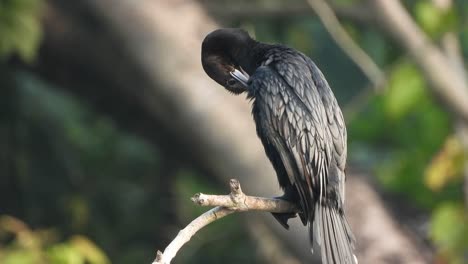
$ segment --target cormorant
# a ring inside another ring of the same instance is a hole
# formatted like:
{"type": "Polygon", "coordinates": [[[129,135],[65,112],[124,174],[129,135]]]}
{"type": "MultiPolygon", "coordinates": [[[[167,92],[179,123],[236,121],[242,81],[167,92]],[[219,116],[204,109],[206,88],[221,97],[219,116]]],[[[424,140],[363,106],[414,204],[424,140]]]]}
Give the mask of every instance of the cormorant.
{"type": "MultiPolygon", "coordinates": [[[[320,246],[323,263],[358,263],[353,253],[354,239],[343,210],[345,194],[345,170],[347,151],[347,133],[342,113],[334,95],[322,73],[310,58],[298,51],[283,45],[261,43],[252,39],[247,32],[241,29],[226,28],[216,30],[207,35],[202,44],[202,65],[208,76],[234,94],[247,93],[247,97],[253,100],[252,114],[256,125],[257,133],[276,172],[279,184],[285,193],[281,198],[297,204],[301,209],[300,217],[304,225],[308,224],[311,242],[314,237],[320,246]]],[[[272,214],[287,229],[287,220],[296,214],[272,214]]]]}

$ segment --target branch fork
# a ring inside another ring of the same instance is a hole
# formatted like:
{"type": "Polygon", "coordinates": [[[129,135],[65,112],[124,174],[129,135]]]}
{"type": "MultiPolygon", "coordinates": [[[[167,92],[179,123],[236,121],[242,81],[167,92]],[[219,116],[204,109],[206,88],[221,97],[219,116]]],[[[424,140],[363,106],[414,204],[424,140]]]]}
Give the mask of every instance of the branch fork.
{"type": "Polygon", "coordinates": [[[231,193],[228,195],[209,195],[201,193],[196,194],[190,199],[197,205],[210,207],[217,206],[222,206],[230,209],[236,211],[248,211],[249,209],[248,205],[245,203],[246,195],[242,191],[239,181],[235,179],[231,179],[229,185],[230,183],[230,187],[231,193]]]}
{"type": "Polygon", "coordinates": [[[225,216],[235,212],[256,211],[260,211],[276,213],[285,213],[298,212],[297,206],[286,201],[274,198],[268,198],[245,195],[242,191],[240,183],[237,179],[231,179],[229,184],[231,192],[227,195],[212,195],[200,193],[195,194],[191,199],[196,205],[214,207],[214,208],[202,214],[180,231],[176,237],[166,248],[163,253],[158,250],[155,259],[152,264],[169,264],[181,247],[190,240],[193,235],[205,226],[225,216]]]}

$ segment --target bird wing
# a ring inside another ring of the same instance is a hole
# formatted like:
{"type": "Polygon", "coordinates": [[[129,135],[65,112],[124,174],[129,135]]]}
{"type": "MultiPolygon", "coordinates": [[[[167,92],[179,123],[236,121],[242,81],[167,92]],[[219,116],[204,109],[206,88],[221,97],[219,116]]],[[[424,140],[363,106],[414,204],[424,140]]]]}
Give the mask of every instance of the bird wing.
{"type": "Polygon", "coordinates": [[[331,89],[324,76],[311,59],[301,53],[293,51],[279,53],[281,57],[276,59],[272,66],[295,93],[303,105],[314,118],[314,123],[317,127],[319,134],[319,140],[324,140],[326,144],[331,144],[326,146],[327,153],[332,157],[327,157],[333,166],[329,166],[327,174],[327,183],[329,183],[329,187],[333,187],[341,199],[344,204],[345,171],[347,150],[346,136],[346,128],[341,110],[331,89]]]}
{"type": "MultiPolygon", "coordinates": [[[[298,61],[297,57],[292,59],[283,58],[279,60],[272,59],[270,64],[259,67],[250,79],[250,89],[255,95],[255,103],[263,115],[260,119],[260,124],[270,143],[276,148],[285,167],[291,184],[295,186],[299,196],[302,209],[317,230],[317,240],[322,249],[322,258],[325,263],[357,263],[352,251],[353,237],[343,212],[346,151],[346,131],[342,115],[335,98],[322,74],[314,64],[309,64],[307,60],[298,61]]],[[[313,229],[310,225],[310,238],[313,239],[313,229]]]]}
{"type": "Polygon", "coordinates": [[[344,203],[345,195],[345,173],[347,154],[347,132],[345,123],[342,112],[334,95],[330,87],[322,73],[311,59],[302,54],[301,54],[309,67],[317,90],[324,96],[321,97],[328,123],[327,126],[330,132],[331,139],[333,143],[333,162],[336,166],[337,172],[330,175],[329,180],[335,183],[338,192],[341,198],[342,203],[344,203]]]}
{"type": "MultiPolygon", "coordinates": [[[[257,69],[250,79],[250,89],[256,93],[256,107],[260,108],[261,116],[258,121],[263,132],[279,154],[285,168],[291,184],[295,186],[300,197],[301,205],[306,215],[313,219],[315,202],[325,194],[327,181],[327,172],[330,161],[330,152],[326,143],[325,134],[321,126],[323,118],[319,112],[321,107],[308,108],[295,91],[273,67],[263,66],[257,69]]],[[[321,105],[320,98],[315,98],[316,105],[321,105]]]]}

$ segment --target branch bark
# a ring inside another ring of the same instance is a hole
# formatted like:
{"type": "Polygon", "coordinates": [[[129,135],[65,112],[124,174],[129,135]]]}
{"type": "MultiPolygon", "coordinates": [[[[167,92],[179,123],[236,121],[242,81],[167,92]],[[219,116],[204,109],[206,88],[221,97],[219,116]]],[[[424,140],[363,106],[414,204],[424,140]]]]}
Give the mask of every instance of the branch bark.
{"type": "Polygon", "coordinates": [[[217,206],[201,215],[180,231],[176,237],[166,248],[163,253],[158,251],[155,259],[152,264],[169,264],[182,246],[190,240],[192,236],[196,234],[201,229],[207,225],[228,215],[236,212],[255,211],[261,211],[277,213],[284,213],[299,212],[295,205],[283,200],[251,196],[245,195],[242,191],[241,186],[239,181],[231,178],[230,183],[231,194],[227,195],[208,195],[200,193],[195,194],[191,199],[195,204],[202,206],[217,206]]]}
{"type": "Polygon", "coordinates": [[[359,47],[359,45],[355,42],[341,25],[333,9],[323,0],[307,0],[309,4],[315,12],[326,29],[337,44],[350,58],[361,70],[373,84],[374,89],[382,88],[385,80],[385,75],[382,70],[378,67],[365,51],[359,47]]]}

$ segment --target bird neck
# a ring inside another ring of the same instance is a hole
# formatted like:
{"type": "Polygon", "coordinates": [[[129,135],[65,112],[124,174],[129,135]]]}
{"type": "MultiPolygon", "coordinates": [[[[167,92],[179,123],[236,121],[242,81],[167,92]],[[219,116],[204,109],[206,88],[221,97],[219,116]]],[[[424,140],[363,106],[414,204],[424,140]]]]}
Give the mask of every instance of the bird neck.
{"type": "Polygon", "coordinates": [[[264,59],[266,51],[270,45],[268,44],[258,42],[254,40],[247,44],[237,56],[239,65],[250,75],[252,75],[264,59]]]}

